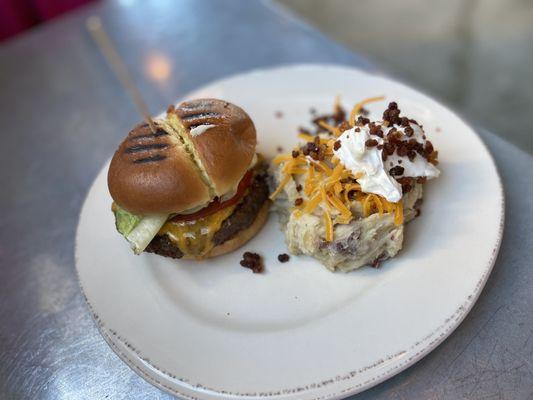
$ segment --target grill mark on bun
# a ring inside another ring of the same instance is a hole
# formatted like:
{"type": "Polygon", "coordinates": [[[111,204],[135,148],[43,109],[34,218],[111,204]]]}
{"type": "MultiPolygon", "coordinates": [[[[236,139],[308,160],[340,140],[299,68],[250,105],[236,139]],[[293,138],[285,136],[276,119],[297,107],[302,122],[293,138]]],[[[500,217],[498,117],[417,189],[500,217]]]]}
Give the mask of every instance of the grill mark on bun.
{"type": "Polygon", "coordinates": [[[214,101],[210,100],[199,100],[201,101],[187,102],[180,104],[180,109],[184,111],[189,111],[196,110],[203,107],[212,107],[215,103],[214,101]]]}
{"type": "Polygon", "coordinates": [[[165,149],[169,147],[169,145],[165,143],[154,143],[150,144],[144,144],[134,145],[127,148],[126,148],[124,152],[128,154],[135,153],[152,150],[159,149],[165,149]]]}
{"type": "MultiPolygon", "coordinates": [[[[213,110],[215,103],[213,102],[207,102],[191,110],[180,106],[178,113],[181,111],[179,118],[183,126],[189,130],[189,132],[199,127],[209,125],[209,128],[215,127],[221,123],[225,117],[223,113],[213,110]]],[[[199,167],[204,170],[203,166],[199,167]]]]}
{"type": "Polygon", "coordinates": [[[132,163],[137,164],[156,163],[167,158],[169,156],[161,152],[166,149],[171,148],[171,143],[163,136],[167,136],[170,134],[162,127],[158,127],[155,133],[147,133],[130,137],[128,145],[123,148],[122,153],[125,155],[130,155],[129,159],[132,163]]]}
{"type": "Polygon", "coordinates": [[[132,136],[127,139],[132,140],[138,139],[145,138],[161,137],[162,136],[168,135],[168,133],[162,129],[160,128],[158,129],[157,129],[155,133],[144,134],[140,135],[132,136]]]}
{"type": "Polygon", "coordinates": [[[218,112],[206,112],[202,111],[194,114],[185,115],[180,118],[184,122],[192,122],[193,120],[197,120],[199,121],[204,120],[208,118],[219,118],[223,115],[218,112]]]}
{"type": "Polygon", "coordinates": [[[153,162],[157,162],[163,160],[167,158],[167,156],[159,154],[151,156],[133,160],[133,163],[138,164],[148,163],[153,162]]]}
{"type": "Polygon", "coordinates": [[[208,123],[202,122],[204,123],[198,123],[187,125],[187,128],[189,128],[189,130],[192,130],[200,126],[210,125],[214,125],[215,124],[208,123]]]}

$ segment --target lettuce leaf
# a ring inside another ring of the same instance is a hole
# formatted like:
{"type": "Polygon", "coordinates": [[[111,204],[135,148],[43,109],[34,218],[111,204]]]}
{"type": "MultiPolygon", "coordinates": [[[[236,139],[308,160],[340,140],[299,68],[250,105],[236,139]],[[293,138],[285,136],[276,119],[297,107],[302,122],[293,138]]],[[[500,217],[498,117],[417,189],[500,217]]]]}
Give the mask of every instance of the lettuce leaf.
{"type": "Polygon", "coordinates": [[[168,218],[168,215],[160,215],[140,216],[130,213],[127,211],[114,204],[113,209],[115,216],[116,229],[128,240],[135,254],[139,254],[142,253],[164,224],[168,218]]]}
{"type": "Polygon", "coordinates": [[[126,238],[130,243],[135,254],[140,254],[145,249],[168,219],[168,215],[159,215],[145,216],[126,237],[126,238]]]}
{"type": "Polygon", "coordinates": [[[114,207],[116,229],[124,236],[126,236],[134,229],[137,224],[141,221],[142,217],[132,214],[116,205],[114,207]]]}

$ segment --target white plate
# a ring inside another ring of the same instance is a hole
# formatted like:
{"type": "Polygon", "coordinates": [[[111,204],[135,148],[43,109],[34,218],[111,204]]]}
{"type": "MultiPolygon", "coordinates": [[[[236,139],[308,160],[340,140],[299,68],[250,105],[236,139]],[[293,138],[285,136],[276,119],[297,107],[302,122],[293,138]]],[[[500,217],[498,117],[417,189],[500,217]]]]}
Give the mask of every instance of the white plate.
{"type": "MultiPolygon", "coordinates": [[[[442,342],[463,319],[479,295],[492,268],[501,239],[503,222],[503,192],[494,162],[476,133],[453,113],[429,97],[389,79],[338,66],[302,65],[256,71],[218,81],[186,97],[210,96],[225,99],[243,107],[255,122],[259,137],[259,151],[272,156],[279,145],[288,150],[296,143],[296,127],[309,121],[309,107],[329,112],[336,94],[341,94],[345,107],[365,97],[385,94],[388,101],[398,101],[401,112],[422,122],[440,155],[441,178],[427,185],[421,217],[408,225],[403,251],[379,269],[366,268],[347,274],[330,272],[308,257],[294,257],[287,264],[278,263],[276,255],[287,251],[275,215],[251,242],[232,254],[204,262],[176,261],[148,254],[134,256],[123,238],[115,231],[106,182],[107,166],[102,170],[90,190],[82,210],[77,233],[76,262],[81,284],[98,326],[113,350],[135,371],[152,384],[183,398],[210,399],[214,398],[267,397],[308,399],[345,397],[368,388],[408,367],[442,342]],[[259,275],[238,266],[243,250],[257,251],[265,257],[266,273],[259,275]],[[275,118],[276,111],[283,111],[283,118],[275,118]]],[[[378,116],[387,102],[369,106],[378,116]]]]}

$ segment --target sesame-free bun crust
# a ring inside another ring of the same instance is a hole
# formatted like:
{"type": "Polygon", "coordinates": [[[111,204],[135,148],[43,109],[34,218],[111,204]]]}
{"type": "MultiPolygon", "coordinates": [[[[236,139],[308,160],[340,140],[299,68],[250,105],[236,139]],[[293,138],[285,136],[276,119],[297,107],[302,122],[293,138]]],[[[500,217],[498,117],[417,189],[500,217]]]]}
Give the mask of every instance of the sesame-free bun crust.
{"type": "Polygon", "coordinates": [[[181,103],[176,107],[170,107],[165,118],[154,120],[158,130],[154,134],[146,123],[140,124],[131,131],[114,154],[108,173],[108,185],[112,197],[119,206],[135,214],[145,215],[152,214],[168,214],[190,212],[205,206],[216,196],[221,197],[234,191],[250,166],[255,153],[256,141],[256,132],[252,121],[242,109],[225,101],[214,99],[200,99],[181,103]]]}
{"type": "Polygon", "coordinates": [[[184,139],[192,145],[199,160],[200,167],[204,169],[210,179],[216,196],[221,196],[234,190],[247,170],[255,154],[256,142],[256,131],[253,123],[249,116],[239,107],[223,100],[207,98],[183,102],[173,109],[169,109],[168,117],[171,124],[177,123],[182,126],[184,139]],[[197,127],[204,127],[211,126],[207,129],[197,127]]]}
{"type": "MultiPolygon", "coordinates": [[[[209,252],[200,259],[210,258],[232,252],[242,246],[257,234],[264,225],[268,218],[268,214],[270,205],[270,201],[267,200],[260,209],[253,223],[247,228],[241,231],[234,237],[217,246],[213,247],[210,252],[209,252]]],[[[188,256],[184,256],[183,259],[190,259],[199,260],[199,258],[188,256]]]]}
{"type": "Polygon", "coordinates": [[[169,132],[162,122],[156,122],[157,130],[155,136],[147,124],[140,124],[131,131],[115,153],[111,162],[108,173],[108,186],[112,197],[119,206],[135,214],[145,215],[156,214],[168,214],[204,205],[211,200],[208,186],[203,181],[200,172],[178,137],[169,132]]]}

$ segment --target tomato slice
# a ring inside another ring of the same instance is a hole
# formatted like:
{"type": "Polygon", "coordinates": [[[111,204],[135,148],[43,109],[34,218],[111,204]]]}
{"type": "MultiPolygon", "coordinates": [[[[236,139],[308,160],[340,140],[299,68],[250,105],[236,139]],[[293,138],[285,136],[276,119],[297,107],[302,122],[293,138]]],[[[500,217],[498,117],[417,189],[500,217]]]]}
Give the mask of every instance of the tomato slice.
{"type": "Polygon", "coordinates": [[[179,222],[196,220],[202,218],[204,218],[217,212],[222,209],[233,205],[237,203],[244,195],[247,189],[250,185],[252,181],[253,175],[253,171],[248,171],[243,177],[239,183],[237,189],[236,194],[228,200],[221,202],[217,199],[212,201],[209,205],[194,213],[190,214],[179,214],[170,219],[173,222],[179,222]]]}

